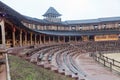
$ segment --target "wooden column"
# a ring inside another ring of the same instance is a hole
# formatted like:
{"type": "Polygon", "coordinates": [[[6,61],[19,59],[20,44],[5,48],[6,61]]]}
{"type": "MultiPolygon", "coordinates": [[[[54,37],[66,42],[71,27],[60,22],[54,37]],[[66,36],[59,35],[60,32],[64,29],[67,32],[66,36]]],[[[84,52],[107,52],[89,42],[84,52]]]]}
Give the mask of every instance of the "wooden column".
{"type": "Polygon", "coordinates": [[[32,38],[33,34],[31,32],[30,34],[30,41],[31,45],[33,45],[32,40],[32,38]]]}
{"type": "Polygon", "coordinates": [[[55,41],[55,36],[53,36],[53,44],[55,41]]]}
{"type": "Polygon", "coordinates": [[[25,45],[27,45],[27,32],[25,32],[25,45]]]}
{"type": "Polygon", "coordinates": [[[49,35],[49,44],[51,42],[50,37],[49,35]]]}
{"type": "Polygon", "coordinates": [[[71,37],[69,35],[69,43],[71,41],[71,37]]]}
{"type": "Polygon", "coordinates": [[[75,36],[75,42],[77,42],[77,36],[75,36]]]}
{"type": "Polygon", "coordinates": [[[65,36],[63,36],[64,42],[65,44],[65,36]]]}
{"type": "Polygon", "coordinates": [[[22,30],[20,30],[20,46],[22,46],[22,30]]]}
{"type": "Polygon", "coordinates": [[[60,36],[58,36],[58,42],[60,42],[60,36]]]}
{"type": "Polygon", "coordinates": [[[13,27],[12,38],[13,43],[13,47],[15,47],[15,27],[13,27]]]}
{"type": "Polygon", "coordinates": [[[35,46],[36,44],[36,39],[37,35],[35,33],[35,46]]]}
{"type": "Polygon", "coordinates": [[[1,22],[0,21],[1,28],[2,40],[2,44],[6,45],[5,44],[5,23],[3,18],[1,22]]]}
{"type": "Polygon", "coordinates": [[[45,44],[45,34],[44,37],[43,43],[45,44]]]}
{"type": "Polygon", "coordinates": [[[40,37],[39,40],[39,44],[43,43],[41,42],[42,40],[41,39],[41,35],[38,37],[40,37]]]}

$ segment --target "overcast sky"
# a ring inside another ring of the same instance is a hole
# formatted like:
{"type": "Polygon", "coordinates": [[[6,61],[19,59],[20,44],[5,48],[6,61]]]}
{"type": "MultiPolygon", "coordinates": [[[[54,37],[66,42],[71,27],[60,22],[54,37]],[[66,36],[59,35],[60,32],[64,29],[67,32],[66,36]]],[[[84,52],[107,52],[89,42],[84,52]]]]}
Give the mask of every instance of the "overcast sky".
{"type": "Polygon", "coordinates": [[[119,16],[120,18],[120,0],[0,0],[17,11],[22,14],[28,16],[37,18],[42,19],[43,19],[42,15],[46,12],[49,7],[54,7],[61,15],[62,13],[62,17],[61,17],[63,21],[66,20],[76,20],[87,19],[91,19],[105,17],[114,17],[119,16]]]}

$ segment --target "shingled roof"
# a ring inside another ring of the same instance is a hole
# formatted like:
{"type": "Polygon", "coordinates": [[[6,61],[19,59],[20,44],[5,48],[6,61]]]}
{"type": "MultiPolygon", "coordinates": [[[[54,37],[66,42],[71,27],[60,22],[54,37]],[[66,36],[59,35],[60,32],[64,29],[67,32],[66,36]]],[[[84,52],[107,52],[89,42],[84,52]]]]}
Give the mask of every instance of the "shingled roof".
{"type": "Polygon", "coordinates": [[[99,30],[87,31],[73,31],[75,30],[70,31],[58,30],[60,31],[55,30],[57,31],[53,30],[55,31],[51,30],[38,30],[36,31],[44,34],[46,34],[58,36],[75,36],[88,35],[99,35],[112,34],[119,34],[120,32],[119,30],[103,30],[97,31],[99,30]]]}
{"type": "Polygon", "coordinates": [[[45,17],[49,16],[53,16],[58,17],[62,15],[60,14],[52,7],[51,6],[43,16],[45,17]]]}
{"type": "Polygon", "coordinates": [[[68,20],[63,23],[65,23],[70,25],[75,24],[90,24],[95,23],[108,22],[120,21],[120,17],[108,17],[104,18],[93,19],[79,20],[68,20]]]}

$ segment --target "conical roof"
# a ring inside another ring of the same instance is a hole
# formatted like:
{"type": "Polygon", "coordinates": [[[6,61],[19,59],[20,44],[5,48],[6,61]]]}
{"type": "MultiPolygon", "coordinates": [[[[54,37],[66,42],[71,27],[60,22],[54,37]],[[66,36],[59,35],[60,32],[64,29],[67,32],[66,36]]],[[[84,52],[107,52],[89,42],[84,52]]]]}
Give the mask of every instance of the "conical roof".
{"type": "Polygon", "coordinates": [[[58,17],[62,15],[60,14],[52,7],[51,6],[43,16],[46,17],[51,16],[52,17],[53,16],[58,17]]]}

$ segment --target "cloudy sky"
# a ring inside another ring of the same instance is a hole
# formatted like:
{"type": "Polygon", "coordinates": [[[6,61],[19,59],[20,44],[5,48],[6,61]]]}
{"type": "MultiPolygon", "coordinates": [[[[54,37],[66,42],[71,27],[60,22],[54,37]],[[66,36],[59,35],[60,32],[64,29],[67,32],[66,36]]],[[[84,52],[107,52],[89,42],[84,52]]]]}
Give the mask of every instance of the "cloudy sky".
{"type": "Polygon", "coordinates": [[[29,17],[34,17],[38,18],[43,19],[42,15],[46,12],[49,7],[54,7],[61,15],[62,13],[62,17],[61,17],[63,21],[66,20],[76,20],[87,19],[91,19],[105,17],[114,17],[119,16],[120,18],[120,0],[0,0],[20,13],[24,15],[31,16],[29,17]]]}

